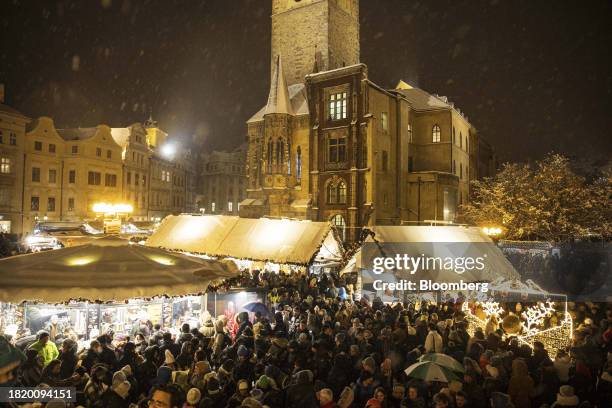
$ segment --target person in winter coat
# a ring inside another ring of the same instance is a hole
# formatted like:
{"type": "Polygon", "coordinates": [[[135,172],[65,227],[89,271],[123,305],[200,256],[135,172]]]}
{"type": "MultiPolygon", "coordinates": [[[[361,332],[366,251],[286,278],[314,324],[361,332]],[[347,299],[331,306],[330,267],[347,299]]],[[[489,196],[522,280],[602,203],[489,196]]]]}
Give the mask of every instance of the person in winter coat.
{"type": "Polygon", "coordinates": [[[251,354],[250,350],[243,345],[238,347],[237,356],[238,360],[234,368],[233,376],[235,381],[242,380],[246,380],[250,383],[254,380],[254,363],[250,361],[251,354]]]}
{"type": "Polygon", "coordinates": [[[243,400],[249,396],[249,383],[245,380],[239,380],[237,383],[236,391],[229,400],[227,404],[227,408],[233,408],[241,406],[243,400]]]}
{"type": "Polygon", "coordinates": [[[442,337],[437,330],[436,325],[430,322],[429,327],[429,331],[426,337],[424,345],[426,353],[443,353],[443,341],[442,337]]]}
{"type": "Polygon", "coordinates": [[[164,355],[166,350],[169,350],[175,358],[180,354],[180,346],[172,340],[172,334],[169,332],[165,332],[164,334],[163,332],[162,343],[160,349],[160,350],[163,356],[164,355]]]}
{"type": "Polygon", "coordinates": [[[158,346],[149,346],[144,353],[144,362],[137,366],[134,373],[139,389],[139,394],[141,393],[147,395],[151,387],[153,379],[157,376],[157,366],[155,362],[157,353],[159,353],[159,349],[158,346]]]}
{"type": "Polygon", "coordinates": [[[74,373],[77,363],[77,344],[74,340],[70,339],[65,339],[62,344],[62,348],[59,357],[60,362],[61,360],[60,377],[63,379],[71,377],[74,373]]]}
{"type": "Polygon", "coordinates": [[[99,355],[102,350],[100,343],[96,340],[92,340],[88,349],[82,352],[80,356],[81,361],[81,365],[90,373],[93,366],[100,362],[99,359],[99,355]]]}
{"type": "Polygon", "coordinates": [[[319,404],[317,400],[313,382],[313,373],[309,370],[302,370],[295,375],[295,383],[287,388],[284,406],[298,408],[316,408],[319,404]]]}
{"type": "Polygon", "coordinates": [[[333,399],[333,392],[332,390],[328,388],[323,388],[325,389],[320,390],[318,394],[320,408],[336,408],[336,405],[333,399]]]}
{"type": "Polygon", "coordinates": [[[26,352],[26,360],[21,367],[21,384],[26,387],[33,387],[37,386],[40,382],[42,376],[43,366],[43,358],[39,355],[37,351],[29,348],[26,352]]]}
{"type": "Polygon", "coordinates": [[[123,354],[121,358],[118,362],[119,367],[124,367],[127,365],[129,365],[133,373],[135,373],[137,364],[136,361],[138,357],[136,350],[136,344],[132,342],[127,342],[123,348],[123,354]]]}
{"type": "Polygon", "coordinates": [[[177,369],[180,370],[187,370],[192,366],[193,362],[194,354],[193,347],[191,342],[183,342],[181,348],[181,352],[176,359],[177,369]]]}
{"type": "Polygon", "coordinates": [[[50,341],[50,337],[48,332],[41,332],[38,334],[38,338],[36,342],[32,344],[29,348],[37,351],[39,355],[43,358],[43,365],[46,366],[52,361],[58,358],[59,352],[54,342],[50,341]]]}
{"type": "MultiPolygon", "coordinates": [[[[580,402],[578,396],[575,395],[574,388],[568,385],[561,386],[557,395],[556,401],[552,404],[551,408],[574,408],[578,407],[580,402]]],[[[607,402],[610,403],[609,399],[607,402]]]]}
{"type": "Polygon", "coordinates": [[[108,346],[109,340],[108,335],[102,335],[97,338],[98,343],[100,344],[101,348],[100,352],[98,353],[99,357],[99,362],[106,365],[112,371],[118,369],[118,361],[114,351],[108,346]]]}
{"type": "Polygon", "coordinates": [[[525,361],[521,358],[517,358],[512,363],[512,372],[509,383],[508,389],[508,393],[515,407],[516,408],[531,408],[530,397],[534,391],[534,380],[529,376],[528,367],[525,361]]]}
{"type": "Polygon", "coordinates": [[[365,405],[368,400],[374,396],[374,390],[380,385],[376,382],[372,373],[364,370],[361,374],[354,387],[353,386],[354,402],[355,404],[360,407],[365,405]]]}
{"type": "Polygon", "coordinates": [[[100,399],[100,407],[109,408],[128,408],[129,404],[128,397],[130,389],[130,383],[127,381],[121,381],[114,384],[103,393],[100,399]]]}
{"type": "Polygon", "coordinates": [[[47,384],[52,387],[70,387],[75,386],[80,378],[79,374],[74,373],[72,376],[65,379],[61,378],[60,371],[61,373],[61,364],[62,364],[60,360],[53,360],[44,368],[42,373],[41,382],[47,384]]]}
{"type": "Polygon", "coordinates": [[[103,393],[108,389],[111,383],[111,379],[108,370],[105,365],[99,364],[92,367],[91,375],[84,389],[85,398],[87,402],[87,407],[93,407],[95,403],[99,402],[103,393]]]}

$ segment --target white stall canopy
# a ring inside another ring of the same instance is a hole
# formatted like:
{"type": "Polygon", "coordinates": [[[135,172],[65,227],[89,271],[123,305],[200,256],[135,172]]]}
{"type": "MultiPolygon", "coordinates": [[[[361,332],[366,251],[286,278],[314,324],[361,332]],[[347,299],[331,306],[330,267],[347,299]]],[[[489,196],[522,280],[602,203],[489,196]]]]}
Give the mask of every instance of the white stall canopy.
{"type": "Polygon", "coordinates": [[[252,219],[219,215],[180,215],[166,217],[158,228],[147,240],[145,245],[152,247],[159,247],[171,250],[204,255],[220,258],[230,258],[284,264],[307,266],[316,262],[323,263],[342,259],[342,248],[335,236],[329,223],[283,219],[270,219],[266,218],[252,219]]]}
{"type": "Polygon", "coordinates": [[[174,296],[203,293],[211,281],[227,278],[239,274],[236,266],[230,262],[206,260],[130,243],[117,237],[107,237],[94,240],[88,244],[51,251],[16,256],[0,260],[0,302],[19,303],[25,301],[39,301],[49,303],[60,303],[72,300],[93,301],[121,301],[132,298],[148,298],[161,295],[174,296]]]}

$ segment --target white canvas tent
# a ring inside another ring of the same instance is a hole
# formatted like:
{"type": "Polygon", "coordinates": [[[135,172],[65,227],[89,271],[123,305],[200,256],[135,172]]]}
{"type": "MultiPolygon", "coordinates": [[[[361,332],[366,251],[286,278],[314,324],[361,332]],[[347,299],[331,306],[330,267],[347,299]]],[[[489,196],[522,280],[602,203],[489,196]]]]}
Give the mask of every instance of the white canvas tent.
{"type": "Polygon", "coordinates": [[[158,228],[147,240],[145,246],[156,247],[219,258],[227,258],[295,265],[308,266],[315,262],[323,262],[340,259],[342,255],[341,245],[335,238],[330,223],[281,219],[250,219],[233,216],[211,215],[181,215],[166,217],[158,228]]]}
{"type": "MultiPolygon", "coordinates": [[[[427,276],[419,277],[441,282],[455,282],[461,279],[470,282],[492,282],[501,278],[505,280],[518,280],[520,277],[511,264],[493,242],[476,227],[444,226],[376,226],[371,228],[373,234],[367,238],[363,248],[367,247],[377,256],[381,254],[389,256],[385,251],[410,249],[412,256],[426,255],[439,257],[486,256],[485,269],[481,271],[474,271],[460,274],[447,270],[438,270],[430,271],[427,276]]],[[[358,250],[341,273],[360,272],[365,268],[362,250],[358,250]]],[[[409,276],[401,276],[401,278],[412,278],[409,276]]]]}
{"type": "Polygon", "coordinates": [[[179,296],[204,292],[208,284],[212,281],[233,276],[239,272],[233,263],[201,259],[158,249],[132,244],[116,237],[107,237],[94,240],[89,244],[32,254],[21,255],[0,260],[0,302],[20,303],[26,301],[39,301],[49,303],[60,303],[72,300],[93,301],[121,301],[132,298],[147,298],[164,295],[169,296],[179,296]]]}

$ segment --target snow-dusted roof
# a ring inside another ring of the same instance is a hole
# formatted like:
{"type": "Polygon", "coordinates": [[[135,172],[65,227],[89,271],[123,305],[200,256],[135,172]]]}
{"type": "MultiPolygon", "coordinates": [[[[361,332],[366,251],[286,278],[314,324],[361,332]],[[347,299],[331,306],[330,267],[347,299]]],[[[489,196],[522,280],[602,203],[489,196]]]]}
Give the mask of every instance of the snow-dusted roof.
{"type": "Polygon", "coordinates": [[[109,301],[121,301],[132,298],[145,298],[157,296],[180,296],[191,294],[203,293],[211,281],[234,276],[239,272],[233,263],[221,261],[206,260],[139,245],[132,245],[128,241],[113,237],[106,237],[91,241],[87,244],[31,254],[15,256],[0,260],[0,301],[19,303],[23,301],[66,302],[70,300],[109,301]]]}
{"type": "Polygon", "coordinates": [[[407,99],[414,109],[419,110],[451,109],[454,107],[441,97],[431,94],[421,89],[413,87],[409,89],[403,88],[396,89],[395,91],[403,95],[407,99]]]}
{"type": "Polygon", "coordinates": [[[95,135],[98,129],[95,127],[91,127],[89,128],[83,128],[61,129],[56,129],[57,133],[66,141],[81,140],[89,139],[95,135]]]}
{"type": "MultiPolygon", "coordinates": [[[[304,115],[308,115],[309,111],[305,87],[304,83],[299,83],[288,86],[288,92],[293,112],[293,115],[297,116],[304,115]]],[[[247,123],[254,122],[262,121],[266,113],[267,104],[261,109],[247,121],[247,123]]]]}
{"type": "Polygon", "coordinates": [[[328,252],[340,254],[340,244],[335,240],[336,248],[330,248],[328,235],[332,234],[330,223],[324,222],[317,222],[281,219],[251,219],[232,216],[213,215],[205,216],[180,215],[166,217],[159,227],[148,239],[145,245],[217,257],[229,257],[239,259],[248,259],[256,261],[268,261],[280,264],[308,265],[314,260],[324,243],[328,252]]]}

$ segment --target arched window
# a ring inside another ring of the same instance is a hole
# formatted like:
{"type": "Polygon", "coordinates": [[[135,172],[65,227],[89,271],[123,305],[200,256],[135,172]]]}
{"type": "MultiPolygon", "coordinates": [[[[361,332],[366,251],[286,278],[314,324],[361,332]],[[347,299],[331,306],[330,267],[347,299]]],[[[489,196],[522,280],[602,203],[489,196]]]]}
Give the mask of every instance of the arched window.
{"type": "Polygon", "coordinates": [[[292,159],[291,146],[291,142],[289,139],[287,142],[288,159],[287,162],[287,174],[290,175],[291,175],[292,171],[291,166],[292,168],[292,162],[291,157],[292,159]]]}
{"type": "Polygon", "coordinates": [[[461,162],[460,164],[460,179],[464,178],[463,177],[463,167],[461,162]]]}
{"type": "Polygon", "coordinates": [[[273,144],[271,138],[268,142],[267,159],[267,173],[270,174],[272,173],[273,153],[273,144]]]}
{"type": "Polygon", "coordinates": [[[437,143],[440,142],[441,138],[441,130],[439,126],[440,125],[435,124],[432,129],[432,139],[433,143],[437,143]]]}
{"type": "Polygon", "coordinates": [[[346,238],[346,224],[345,220],[343,216],[339,214],[337,214],[333,216],[331,220],[332,224],[337,230],[340,235],[340,236],[344,241],[346,238]]]}
{"type": "Polygon", "coordinates": [[[347,191],[346,184],[342,181],[337,184],[337,195],[338,201],[337,199],[338,204],[346,204],[347,195],[347,191]]]}
{"type": "Polygon", "coordinates": [[[282,139],[279,139],[276,143],[276,172],[278,173],[282,172],[282,167],[284,160],[284,143],[282,139]]]}
{"type": "Polygon", "coordinates": [[[256,165],[258,178],[257,179],[257,184],[259,185],[261,184],[262,172],[262,168],[264,163],[263,158],[263,145],[260,141],[258,148],[257,146],[257,152],[256,165]]]}
{"type": "Polygon", "coordinates": [[[327,186],[327,203],[330,204],[335,204],[337,201],[337,192],[335,183],[331,182],[329,182],[327,186]]]}
{"type": "Polygon", "coordinates": [[[413,141],[412,127],[410,123],[408,123],[408,130],[407,128],[408,134],[408,142],[410,143],[414,142],[413,141]]]}
{"type": "Polygon", "coordinates": [[[296,177],[297,179],[301,179],[302,171],[302,164],[301,147],[299,146],[297,147],[296,156],[296,177]]]}
{"type": "Polygon", "coordinates": [[[459,140],[460,144],[460,148],[464,147],[463,146],[463,141],[462,132],[460,132],[459,140]]]}

